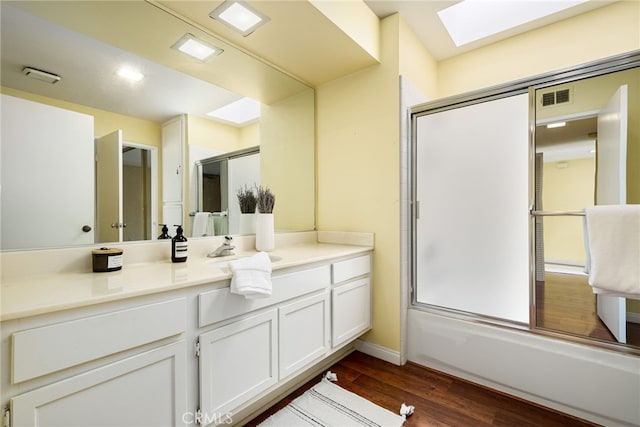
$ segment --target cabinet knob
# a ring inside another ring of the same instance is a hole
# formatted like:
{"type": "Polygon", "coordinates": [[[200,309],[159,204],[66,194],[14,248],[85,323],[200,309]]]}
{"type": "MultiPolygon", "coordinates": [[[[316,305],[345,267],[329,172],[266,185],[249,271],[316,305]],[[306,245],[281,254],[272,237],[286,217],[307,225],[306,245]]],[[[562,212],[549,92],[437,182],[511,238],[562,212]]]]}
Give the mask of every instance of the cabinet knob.
{"type": "Polygon", "coordinates": [[[82,227],[82,231],[85,232],[90,232],[92,230],[91,226],[87,225],[85,225],[82,227]]]}

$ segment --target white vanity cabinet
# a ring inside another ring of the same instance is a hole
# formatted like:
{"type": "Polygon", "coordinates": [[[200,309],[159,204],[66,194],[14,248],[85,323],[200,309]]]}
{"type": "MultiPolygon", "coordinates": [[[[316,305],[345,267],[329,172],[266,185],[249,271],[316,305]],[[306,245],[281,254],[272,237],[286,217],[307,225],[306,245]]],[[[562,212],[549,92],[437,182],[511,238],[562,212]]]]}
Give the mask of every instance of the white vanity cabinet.
{"type": "Polygon", "coordinates": [[[275,396],[286,392],[310,375],[319,374],[320,364],[327,364],[347,353],[349,344],[371,327],[371,264],[369,252],[320,259],[273,271],[272,277],[272,296],[252,300],[230,292],[228,276],[216,281],[204,282],[162,292],[2,321],[1,387],[2,405],[7,411],[5,425],[10,426],[170,426],[239,423],[275,396]]]}
{"type": "Polygon", "coordinates": [[[281,380],[309,366],[326,354],[330,348],[330,301],[329,297],[330,275],[330,265],[323,266],[272,276],[273,292],[269,298],[250,299],[231,293],[228,287],[199,294],[199,322],[202,327],[213,323],[213,328],[201,334],[198,341],[200,372],[200,404],[201,418],[206,421],[220,419],[275,385],[281,380]]]}
{"type": "Polygon", "coordinates": [[[279,378],[283,379],[308,365],[326,354],[331,349],[330,328],[330,294],[328,289],[322,293],[304,298],[279,307],[278,325],[279,329],[279,378]]]}
{"type": "Polygon", "coordinates": [[[18,390],[28,390],[12,397],[9,401],[11,426],[105,426],[171,426],[183,424],[181,418],[186,409],[186,345],[184,340],[177,337],[186,330],[186,301],[184,297],[67,320],[53,315],[43,319],[43,325],[11,333],[11,384],[18,390]]]}
{"type": "Polygon", "coordinates": [[[365,255],[360,257],[332,263],[332,288],[331,292],[332,316],[332,344],[334,348],[338,347],[355,338],[371,328],[371,255],[365,255]]]}
{"type": "Polygon", "coordinates": [[[278,381],[277,350],[278,345],[277,322],[277,309],[273,309],[229,324],[200,335],[199,340],[200,374],[200,395],[202,418],[212,420],[223,416],[273,385],[278,381]]]}
{"type": "Polygon", "coordinates": [[[10,400],[12,426],[106,426],[169,426],[182,425],[181,416],[186,410],[185,382],[185,345],[183,341],[178,342],[133,356],[117,362],[71,377],[17,396],[10,400]]]}

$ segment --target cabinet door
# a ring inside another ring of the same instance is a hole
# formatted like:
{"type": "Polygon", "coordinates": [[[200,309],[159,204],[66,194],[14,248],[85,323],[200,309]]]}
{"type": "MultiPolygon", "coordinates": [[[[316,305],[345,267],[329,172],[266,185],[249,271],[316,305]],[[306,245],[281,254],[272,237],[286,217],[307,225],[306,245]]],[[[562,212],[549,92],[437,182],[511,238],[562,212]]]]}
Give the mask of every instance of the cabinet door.
{"type": "Polygon", "coordinates": [[[279,308],[279,369],[280,379],[284,378],[314,361],[325,354],[330,348],[329,330],[330,318],[330,305],[329,292],[327,291],[321,294],[309,297],[283,306],[279,308]]]}
{"type": "Polygon", "coordinates": [[[163,203],[183,203],[184,158],[184,144],[185,136],[184,121],[183,117],[178,117],[163,124],[162,131],[162,173],[163,203]]]}
{"type": "Polygon", "coordinates": [[[141,426],[169,426],[184,425],[182,418],[186,411],[185,342],[180,341],[69,378],[34,390],[15,397],[10,400],[13,426],[141,426]]]}
{"type": "Polygon", "coordinates": [[[335,287],[332,291],[332,346],[336,347],[359,335],[370,328],[371,324],[371,288],[370,279],[368,277],[335,287]]]}
{"type": "Polygon", "coordinates": [[[272,310],[235,322],[200,335],[200,395],[203,418],[210,419],[220,414],[226,414],[273,385],[278,381],[277,364],[277,308],[272,310]]]}

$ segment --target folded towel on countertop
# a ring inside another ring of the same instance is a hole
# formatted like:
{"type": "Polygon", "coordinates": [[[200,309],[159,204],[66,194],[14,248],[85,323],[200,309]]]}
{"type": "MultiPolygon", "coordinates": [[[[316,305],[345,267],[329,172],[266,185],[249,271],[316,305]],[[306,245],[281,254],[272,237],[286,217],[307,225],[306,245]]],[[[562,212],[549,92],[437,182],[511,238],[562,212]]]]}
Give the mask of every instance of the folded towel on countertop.
{"type": "Polygon", "coordinates": [[[640,298],[640,205],[600,205],[586,208],[587,247],[589,263],[589,283],[593,288],[594,293],[605,293],[640,298]]]}
{"type": "Polygon", "coordinates": [[[228,263],[233,274],[230,289],[231,293],[242,295],[247,299],[262,298],[271,296],[272,292],[271,271],[272,273],[271,261],[267,253],[261,252],[253,256],[231,261],[228,263]]]}

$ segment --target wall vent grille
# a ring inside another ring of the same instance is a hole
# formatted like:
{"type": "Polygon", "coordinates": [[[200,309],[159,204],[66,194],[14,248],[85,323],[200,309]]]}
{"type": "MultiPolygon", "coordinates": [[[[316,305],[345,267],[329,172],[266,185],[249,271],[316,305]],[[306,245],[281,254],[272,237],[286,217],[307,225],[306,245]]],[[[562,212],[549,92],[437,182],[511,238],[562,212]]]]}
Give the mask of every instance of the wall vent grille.
{"type": "Polygon", "coordinates": [[[567,103],[571,102],[571,90],[567,88],[568,89],[563,89],[551,92],[543,93],[541,99],[541,103],[543,107],[551,106],[554,105],[567,103]]]}

